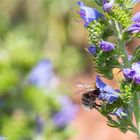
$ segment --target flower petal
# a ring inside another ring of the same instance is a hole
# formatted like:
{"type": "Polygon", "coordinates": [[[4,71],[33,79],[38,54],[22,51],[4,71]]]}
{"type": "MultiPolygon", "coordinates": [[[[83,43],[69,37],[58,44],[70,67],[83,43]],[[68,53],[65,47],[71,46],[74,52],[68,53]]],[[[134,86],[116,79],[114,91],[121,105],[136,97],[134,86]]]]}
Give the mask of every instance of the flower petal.
{"type": "Polygon", "coordinates": [[[88,47],[88,52],[91,54],[95,56],[96,54],[96,46],[94,45],[88,47]]]}
{"type": "Polygon", "coordinates": [[[136,33],[140,32],[140,23],[136,23],[134,24],[127,29],[127,31],[132,33],[136,33]]]}
{"type": "Polygon", "coordinates": [[[106,0],[104,0],[103,3],[103,9],[105,12],[109,12],[113,6],[114,4],[114,0],[110,0],[110,2],[109,2],[106,0]]]}
{"type": "Polygon", "coordinates": [[[132,17],[132,21],[135,22],[140,22],[140,12],[137,13],[132,17]]]}
{"type": "Polygon", "coordinates": [[[135,71],[129,68],[125,68],[124,70],[123,68],[123,73],[125,77],[125,78],[129,79],[133,78],[134,74],[135,76],[135,71]]]}
{"type": "Polygon", "coordinates": [[[136,73],[140,75],[140,62],[137,62],[132,64],[132,68],[136,73]]]}
{"type": "Polygon", "coordinates": [[[117,95],[115,90],[110,86],[106,84],[103,82],[102,81],[98,75],[96,78],[96,86],[100,91],[99,97],[98,95],[99,100],[105,100],[109,102],[110,104],[117,100],[118,99],[118,95],[117,95]]]}
{"type": "Polygon", "coordinates": [[[96,20],[103,16],[103,15],[96,10],[96,9],[86,6],[85,6],[83,2],[78,1],[77,3],[80,7],[80,11],[79,12],[80,16],[83,20],[85,24],[84,26],[87,27],[91,21],[92,22],[94,20],[96,20]]]}
{"type": "Polygon", "coordinates": [[[133,79],[136,84],[140,84],[140,75],[139,74],[135,74],[133,77],[133,79]]]}

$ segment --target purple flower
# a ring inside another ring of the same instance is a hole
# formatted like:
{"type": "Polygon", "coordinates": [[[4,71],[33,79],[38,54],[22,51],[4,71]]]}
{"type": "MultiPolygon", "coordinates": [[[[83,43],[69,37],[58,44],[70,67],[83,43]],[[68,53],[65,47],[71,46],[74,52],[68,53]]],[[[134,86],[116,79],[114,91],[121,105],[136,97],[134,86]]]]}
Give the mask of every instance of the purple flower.
{"type": "Polygon", "coordinates": [[[42,117],[41,119],[41,116],[37,115],[36,120],[36,131],[39,135],[40,134],[43,132],[44,125],[45,123],[42,117]]]}
{"type": "Polygon", "coordinates": [[[135,72],[135,71],[129,68],[125,68],[124,70],[123,68],[123,71],[125,78],[130,79],[134,76],[135,72]]]}
{"type": "Polygon", "coordinates": [[[135,22],[135,23],[128,28],[127,31],[132,33],[136,33],[140,32],[140,12],[136,13],[132,18],[132,21],[135,22]]]}
{"type": "Polygon", "coordinates": [[[136,84],[140,84],[140,75],[139,74],[135,74],[133,77],[133,81],[134,80],[136,84]]]}
{"type": "Polygon", "coordinates": [[[80,7],[80,11],[79,12],[80,16],[83,20],[84,22],[84,26],[87,27],[91,21],[92,22],[94,20],[98,20],[99,18],[103,16],[103,15],[96,10],[96,9],[86,6],[85,5],[83,2],[78,1],[77,3],[80,7]]]}
{"type": "Polygon", "coordinates": [[[94,45],[88,47],[88,52],[91,54],[95,56],[96,54],[96,46],[94,45]]]}
{"type": "Polygon", "coordinates": [[[129,68],[123,69],[123,71],[125,78],[133,80],[135,83],[140,84],[140,62],[135,62],[137,63],[133,63],[131,68],[129,68]]]}
{"type": "Polygon", "coordinates": [[[107,52],[112,50],[115,49],[114,44],[110,42],[105,41],[101,41],[99,44],[99,45],[104,52],[107,52]]]}
{"type": "Polygon", "coordinates": [[[117,92],[110,86],[106,84],[101,80],[99,76],[97,76],[96,79],[96,86],[100,91],[100,93],[98,97],[99,100],[103,100],[107,101],[111,104],[118,99],[118,95],[116,94],[117,92]]]}
{"type": "Polygon", "coordinates": [[[140,62],[138,62],[133,64],[132,63],[132,68],[135,72],[135,76],[134,74],[133,79],[135,82],[135,83],[140,84],[140,62]]]}
{"type": "Polygon", "coordinates": [[[77,109],[78,111],[78,106],[73,103],[68,97],[64,96],[60,98],[61,107],[62,107],[59,112],[55,113],[52,119],[54,123],[57,127],[64,127],[73,120],[76,115],[77,109]]]}
{"type": "Polygon", "coordinates": [[[127,31],[132,33],[136,33],[140,32],[140,23],[135,23],[127,29],[127,31]]]}
{"type": "Polygon", "coordinates": [[[133,57],[132,55],[128,55],[128,60],[131,61],[133,57]]]}
{"type": "Polygon", "coordinates": [[[0,136],[0,140],[6,140],[4,137],[0,136]]]}
{"type": "Polygon", "coordinates": [[[140,2],[140,0],[132,0],[132,2],[136,4],[136,3],[140,2]]]}
{"type": "Polygon", "coordinates": [[[45,60],[42,60],[34,67],[30,73],[28,78],[29,82],[37,86],[42,88],[43,87],[53,87],[57,85],[58,84],[58,80],[55,75],[53,69],[53,65],[50,60],[47,59],[43,59],[45,60]]]}
{"type": "Polygon", "coordinates": [[[135,22],[140,22],[140,12],[137,13],[132,17],[132,21],[135,22]]]}
{"type": "Polygon", "coordinates": [[[113,6],[114,4],[114,0],[110,0],[108,3],[108,0],[103,0],[103,9],[105,12],[109,12],[113,6]]]}

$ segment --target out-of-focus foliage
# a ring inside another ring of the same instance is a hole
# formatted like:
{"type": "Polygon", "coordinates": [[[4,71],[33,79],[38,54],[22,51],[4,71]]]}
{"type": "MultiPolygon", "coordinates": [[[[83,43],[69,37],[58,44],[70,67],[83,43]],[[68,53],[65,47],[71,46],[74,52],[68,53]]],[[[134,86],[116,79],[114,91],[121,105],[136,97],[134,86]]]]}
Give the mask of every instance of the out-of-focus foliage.
{"type": "Polygon", "coordinates": [[[74,110],[70,108],[76,108],[68,97],[58,90],[58,87],[40,87],[35,83],[29,81],[29,76],[30,74],[38,63],[49,58],[54,64],[57,74],[61,76],[70,76],[77,73],[82,72],[82,68],[84,67],[84,53],[80,49],[75,47],[84,44],[84,39],[82,43],[78,41],[84,34],[80,28],[79,23],[73,22],[70,8],[74,6],[71,1],[61,0],[6,0],[8,1],[2,0],[0,2],[0,136],[6,137],[6,140],[65,140],[71,136],[72,130],[68,124],[63,124],[63,126],[58,125],[62,120],[59,123],[53,120],[53,118],[61,119],[61,115],[71,121],[70,116],[74,114],[74,110]],[[61,99],[65,97],[69,99],[66,99],[68,104],[61,104],[61,99]],[[69,108],[64,108],[64,106],[69,106],[69,108]]]}

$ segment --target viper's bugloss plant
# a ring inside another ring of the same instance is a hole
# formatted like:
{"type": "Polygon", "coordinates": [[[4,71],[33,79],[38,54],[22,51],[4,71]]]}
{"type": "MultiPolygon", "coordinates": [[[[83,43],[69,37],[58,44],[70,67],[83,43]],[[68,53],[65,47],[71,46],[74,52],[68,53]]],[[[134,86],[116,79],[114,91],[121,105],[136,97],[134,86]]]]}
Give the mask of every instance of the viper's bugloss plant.
{"type": "Polygon", "coordinates": [[[139,0],[96,0],[97,4],[103,8],[103,12],[97,10],[91,7],[87,6],[82,2],[78,2],[80,9],[79,14],[84,22],[84,26],[88,33],[89,37],[89,46],[87,50],[91,56],[96,68],[96,71],[100,74],[96,78],[96,89],[88,92],[83,95],[82,101],[84,106],[90,107],[90,109],[94,108],[98,111],[105,117],[107,118],[107,124],[112,127],[118,128],[124,133],[129,130],[135,133],[140,137],[140,101],[139,103],[140,97],[140,47],[136,48],[131,57],[128,54],[126,48],[126,44],[135,37],[138,38],[140,37],[140,12],[139,12],[132,16],[132,9],[139,0]],[[123,78],[118,80],[119,85],[119,89],[114,89],[110,86],[106,84],[101,80],[101,76],[107,79],[112,80],[114,77],[113,71],[115,68],[119,69],[123,74],[123,78]],[[133,116],[135,117],[136,125],[133,121],[133,116]],[[113,38],[113,41],[110,39],[113,38]]]}

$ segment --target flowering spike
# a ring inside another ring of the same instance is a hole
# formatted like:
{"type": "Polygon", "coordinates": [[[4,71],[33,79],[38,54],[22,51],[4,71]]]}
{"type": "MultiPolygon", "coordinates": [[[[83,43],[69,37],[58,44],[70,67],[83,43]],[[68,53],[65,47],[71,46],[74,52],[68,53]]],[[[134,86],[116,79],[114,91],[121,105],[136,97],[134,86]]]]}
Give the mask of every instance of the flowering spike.
{"type": "Polygon", "coordinates": [[[124,75],[123,79],[119,81],[120,83],[120,88],[117,90],[106,84],[101,80],[99,76],[96,77],[96,89],[94,90],[92,89],[83,95],[89,95],[88,98],[83,98],[84,104],[89,106],[91,109],[95,108],[104,116],[108,119],[108,126],[119,128],[124,133],[130,130],[138,134],[140,138],[140,105],[139,101],[140,83],[140,46],[134,51],[133,56],[129,57],[128,53],[125,46],[133,37],[140,37],[140,12],[136,13],[132,18],[132,9],[134,5],[140,1],[140,0],[96,0],[96,3],[100,5],[106,13],[105,14],[104,18],[99,18],[99,16],[92,16],[97,14],[96,10],[90,7],[85,6],[83,2],[79,2],[80,10],[79,14],[85,23],[85,25],[87,28],[89,36],[89,41],[90,47],[88,47],[88,52],[93,55],[93,60],[96,68],[96,72],[108,79],[113,79],[115,76],[114,71],[119,69],[118,75],[122,71],[124,75]],[[138,125],[136,128],[132,121],[132,114],[134,114],[136,121],[138,125]],[[104,40],[108,40],[115,41],[112,43],[104,40]],[[116,117],[114,120],[114,115],[116,117]]]}

